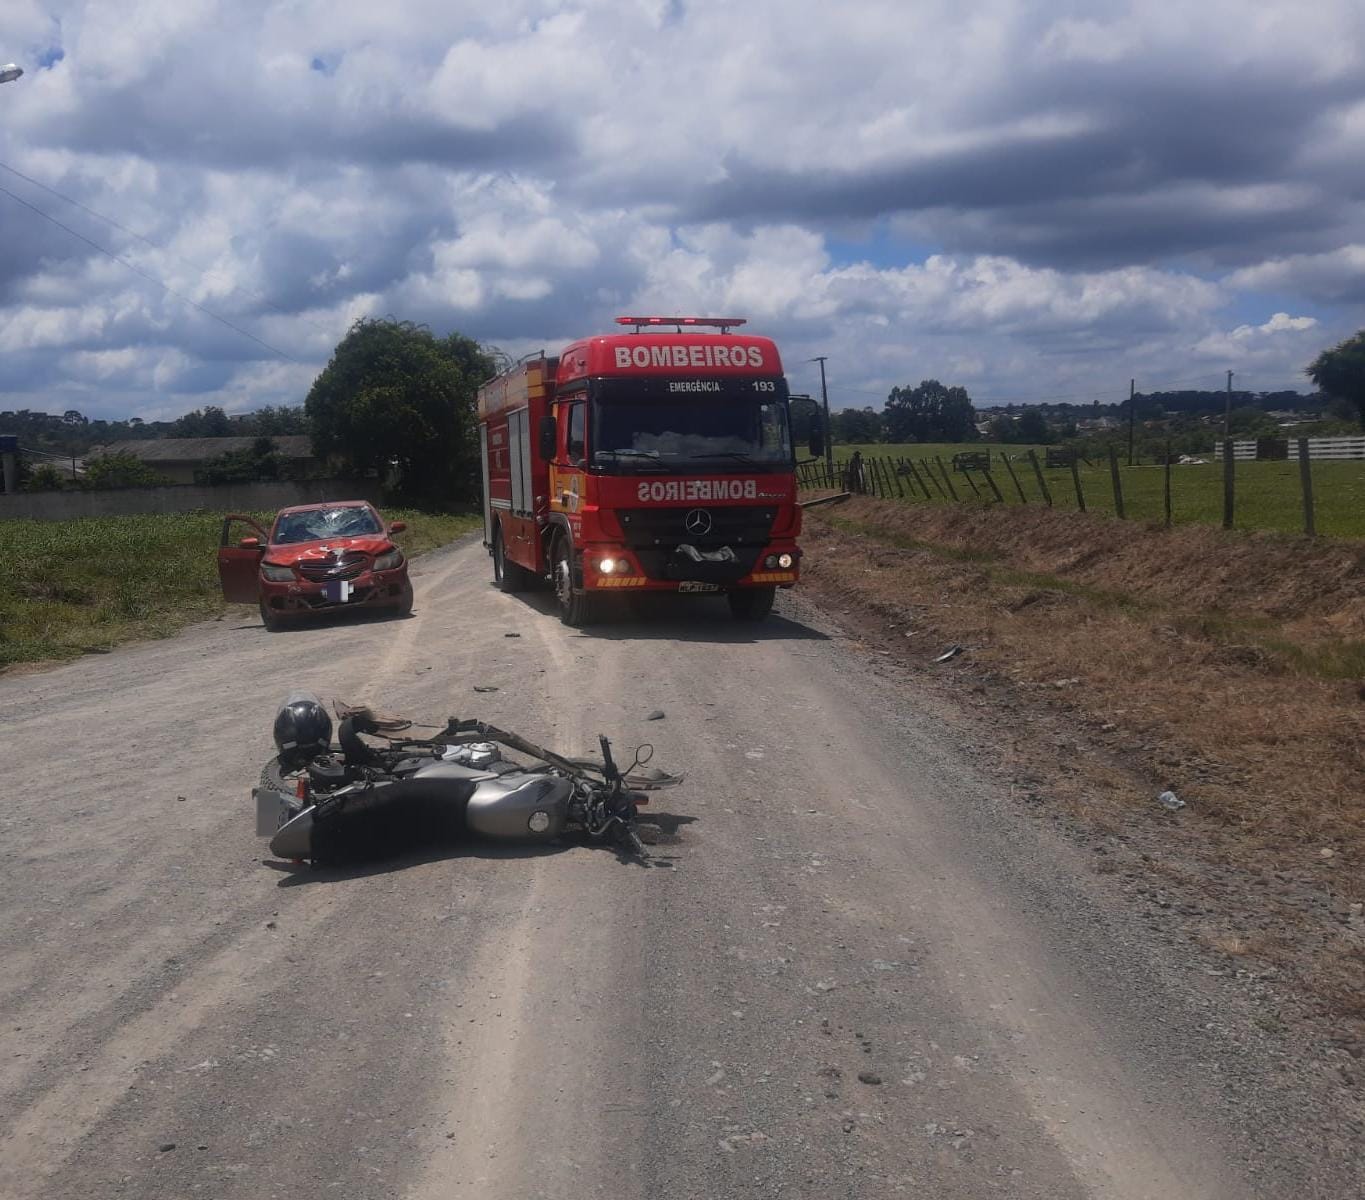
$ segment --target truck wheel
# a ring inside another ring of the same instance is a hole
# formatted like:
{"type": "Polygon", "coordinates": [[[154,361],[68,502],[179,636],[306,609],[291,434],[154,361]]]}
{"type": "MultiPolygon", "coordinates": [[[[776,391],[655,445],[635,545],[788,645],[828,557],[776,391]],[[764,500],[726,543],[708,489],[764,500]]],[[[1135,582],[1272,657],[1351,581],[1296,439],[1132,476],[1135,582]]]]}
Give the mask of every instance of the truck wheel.
{"type": "Polygon", "coordinates": [[[494,581],[503,593],[514,593],[527,590],[530,582],[529,572],[519,565],[507,559],[500,525],[495,534],[492,557],[493,561],[494,581]]]}
{"type": "Polygon", "coordinates": [[[557,606],[561,621],[566,625],[576,628],[589,624],[594,619],[595,599],[574,588],[568,537],[560,537],[555,540],[552,564],[552,574],[557,606]]]}
{"type": "Polygon", "coordinates": [[[738,620],[757,621],[767,616],[772,609],[775,597],[776,587],[769,586],[758,588],[733,590],[728,593],[728,600],[732,615],[738,620]]]}

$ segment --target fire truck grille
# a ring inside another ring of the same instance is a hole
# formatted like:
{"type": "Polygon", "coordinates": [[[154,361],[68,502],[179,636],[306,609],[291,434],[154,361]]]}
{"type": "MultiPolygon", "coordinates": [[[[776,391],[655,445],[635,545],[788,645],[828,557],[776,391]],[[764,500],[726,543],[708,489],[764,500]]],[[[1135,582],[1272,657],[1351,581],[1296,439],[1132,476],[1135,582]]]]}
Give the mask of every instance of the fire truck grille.
{"type": "Polygon", "coordinates": [[[321,560],[300,562],[297,568],[300,575],[306,580],[313,582],[323,582],[352,579],[364,572],[368,556],[356,551],[345,553],[335,560],[321,560]]]}
{"type": "Polygon", "coordinates": [[[744,506],[697,506],[691,507],[637,509],[622,510],[619,515],[627,546],[633,550],[670,549],[684,543],[703,549],[716,549],[727,545],[737,549],[744,546],[761,547],[768,543],[776,514],[776,509],[744,506]],[[698,518],[697,514],[705,514],[705,519],[698,518]]]}
{"type": "Polygon", "coordinates": [[[734,583],[751,573],[764,546],[768,544],[776,514],[776,509],[740,506],[697,506],[624,510],[618,513],[627,546],[634,551],[647,577],[657,579],[697,580],[719,584],[734,583]],[[675,551],[680,544],[690,545],[703,552],[728,547],[734,552],[733,560],[722,562],[697,562],[675,551]]]}

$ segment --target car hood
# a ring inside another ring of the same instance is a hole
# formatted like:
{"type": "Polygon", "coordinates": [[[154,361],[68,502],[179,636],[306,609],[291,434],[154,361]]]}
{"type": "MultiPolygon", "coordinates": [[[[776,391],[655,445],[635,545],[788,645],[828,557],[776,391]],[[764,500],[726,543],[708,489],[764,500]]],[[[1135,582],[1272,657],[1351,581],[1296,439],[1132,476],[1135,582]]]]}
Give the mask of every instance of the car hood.
{"type": "Polygon", "coordinates": [[[311,560],[320,561],[329,561],[334,552],[361,552],[372,557],[382,554],[394,548],[392,543],[386,536],[378,535],[332,538],[305,542],[282,544],[270,544],[265,557],[274,564],[290,566],[311,560]]]}

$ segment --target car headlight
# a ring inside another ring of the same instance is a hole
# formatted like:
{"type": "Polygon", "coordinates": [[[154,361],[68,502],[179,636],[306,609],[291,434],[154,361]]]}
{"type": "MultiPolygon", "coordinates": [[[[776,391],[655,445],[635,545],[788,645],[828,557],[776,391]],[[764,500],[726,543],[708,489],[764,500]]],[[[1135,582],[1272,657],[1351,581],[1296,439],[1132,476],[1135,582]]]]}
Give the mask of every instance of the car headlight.
{"type": "Polygon", "coordinates": [[[267,581],[276,582],[287,582],[294,579],[294,572],[291,567],[262,562],[261,567],[261,574],[267,581]]]}
{"type": "Polygon", "coordinates": [[[375,558],[372,570],[379,571],[385,571],[395,569],[403,564],[404,557],[400,549],[395,548],[375,558]]]}
{"type": "Polygon", "coordinates": [[[778,556],[778,566],[782,569],[788,569],[792,567],[794,559],[792,555],[788,553],[783,553],[778,556]]]}

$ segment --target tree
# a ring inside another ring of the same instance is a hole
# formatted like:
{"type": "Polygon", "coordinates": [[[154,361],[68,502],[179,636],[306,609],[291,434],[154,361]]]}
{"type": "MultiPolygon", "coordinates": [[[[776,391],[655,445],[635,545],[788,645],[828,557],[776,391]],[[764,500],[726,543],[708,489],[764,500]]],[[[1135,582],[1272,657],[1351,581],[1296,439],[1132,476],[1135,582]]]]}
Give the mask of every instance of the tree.
{"type": "Polygon", "coordinates": [[[391,319],[360,319],[351,327],[314,383],[304,404],[318,457],[336,456],[351,470],[396,473],[397,490],[408,497],[444,503],[470,499],[478,495],[477,442],[473,404],[477,387],[494,374],[493,363],[476,342],[457,333],[439,339],[423,326],[391,319]]]}
{"type": "Polygon", "coordinates": [[[976,440],[979,436],[975,426],[975,413],[967,391],[960,387],[947,387],[938,380],[924,380],[914,389],[894,388],[888,398],[884,411],[885,435],[888,442],[962,442],[976,440]]]}
{"type": "Polygon", "coordinates": [[[63,475],[56,467],[49,463],[44,463],[34,468],[20,484],[21,491],[29,492],[61,491],[65,484],[65,479],[63,475]]]}
{"type": "Polygon", "coordinates": [[[257,437],[251,448],[228,452],[205,461],[194,473],[196,484],[207,485],[280,479],[284,473],[282,459],[269,437],[257,437]]]}
{"type": "Polygon", "coordinates": [[[866,444],[880,441],[882,434],[882,416],[869,406],[861,409],[846,409],[831,413],[830,421],[836,441],[840,444],[866,444]]]}
{"type": "Polygon", "coordinates": [[[1346,401],[1355,406],[1362,429],[1365,429],[1365,330],[1360,330],[1356,335],[1321,353],[1306,370],[1306,374],[1321,391],[1336,399],[1346,401]]]}
{"type": "Polygon", "coordinates": [[[150,486],[162,486],[170,484],[171,480],[132,454],[123,451],[96,457],[87,461],[83,482],[85,488],[98,490],[127,487],[150,486]]]}
{"type": "Polygon", "coordinates": [[[88,422],[78,410],[65,410],[62,419],[63,423],[69,426],[79,426],[88,422]]]}
{"type": "Polygon", "coordinates": [[[197,438],[231,436],[232,432],[230,420],[222,409],[214,406],[206,406],[201,410],[195,410],[178,419],[172,426],[171,436],[185,438],[197,438]]]}

